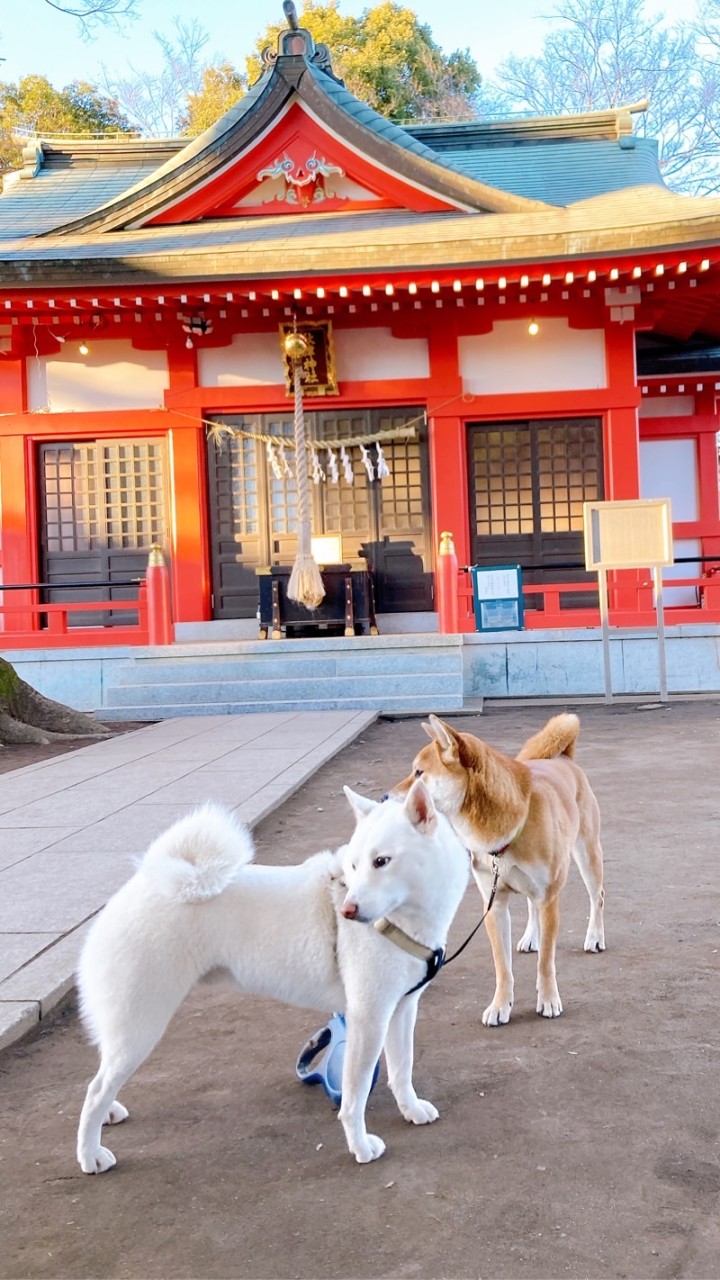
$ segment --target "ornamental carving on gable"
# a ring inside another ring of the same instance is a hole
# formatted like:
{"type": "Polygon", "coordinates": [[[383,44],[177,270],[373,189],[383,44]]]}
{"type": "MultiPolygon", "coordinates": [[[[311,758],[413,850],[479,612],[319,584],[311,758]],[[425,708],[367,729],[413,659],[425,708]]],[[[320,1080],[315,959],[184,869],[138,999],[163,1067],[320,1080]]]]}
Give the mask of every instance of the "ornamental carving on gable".
{"type": "Polygon", "coordinates": [[[277,180],[282,183],[282,188],[273,195],[272,199],[282,202],[307,207],[312,204],[319,204],[328,199],[338,198],[343,199],[327,180],[333,175],[344,177],[344,170],[338,166],[331,163],[315,152],[303,162],[299,162],[291,157],[287,151],[271,164],[260,170],[256,175],[259,183],[265,180],[277,180]]]}

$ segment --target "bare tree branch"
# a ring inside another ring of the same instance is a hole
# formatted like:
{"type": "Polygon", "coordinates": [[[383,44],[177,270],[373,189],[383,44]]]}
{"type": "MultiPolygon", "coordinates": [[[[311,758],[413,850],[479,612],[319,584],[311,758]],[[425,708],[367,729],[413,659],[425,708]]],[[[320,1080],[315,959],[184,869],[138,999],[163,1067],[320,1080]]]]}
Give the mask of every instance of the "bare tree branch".
{"type": "Polygon", "coordinates": [[[596,110],[628,104],[647,97],[651,108],[637,126],[639,133],[660,139],[662,172],[669,184],[691,193],[715,192],[720,181],[720,72],[715,54],[720,47],[720,0],[704,0],[700,24],[680,23],[670,29],[645,13],[644,0],[561,0],[554,13],[560,24],[547,35],[540,56],[528,58],[510,57],[498,67],[494,81],[483,85],[480,96],[480,109],[504,113],[520,110],[549,115],[596,110]]]}
{"type": "Polygon", "coordinates": [[[120,27],[119,18],[133,18],[137,16],[137,7],[141,0],[72,0],[72,3],[63,3],[59,0],[43,0],[48,6],[59,12],[75,18],[80,23],[84,33],[88,35],[93,25],[100,23],[111,23],[120,27]]]}

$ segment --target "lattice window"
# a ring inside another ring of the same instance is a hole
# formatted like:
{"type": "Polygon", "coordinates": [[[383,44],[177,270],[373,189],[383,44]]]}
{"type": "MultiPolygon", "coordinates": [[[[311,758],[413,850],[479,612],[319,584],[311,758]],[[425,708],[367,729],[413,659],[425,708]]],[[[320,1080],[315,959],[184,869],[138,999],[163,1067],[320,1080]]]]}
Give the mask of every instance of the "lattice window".
{"type": "Polygon", "coordinates": [[[41,456],[46,552],[51,555],[72,552],[84,553],[120,549],[146,549],[156,542],[163,543],[165,530],[164,503],[164,447],[161,441],[109,441],[84,444],[60,444],[43,447],[41,456]]]}
{"type": "Polygon", "coordinates": [[[380,487],[380,504],[382,525],[385,534],[400,533],[422,526],[424,509],[423,498],[422,468],[419,440],[414,439],[388,442],[382,447],[392,476],[392,484],[383,481],[380,487]]]}
{"type": "MultiPolygon", "coordinates": [[[[298,524],[298,509],[297,488],[294,474],[278,477],[268,468],[270,531],[272,537],[297,534],[298,524]]],[[[293,439],[293,422],[286,419],[268,421],[266,428],[267,433],[282,438],[293,439]]],[[[295,468],[295,450],[289,450],[287,455],[289,464],[293,472],[295,468]]]]}
{"type": "MultiPolygon", "coordinates": [[[[340,484],[323,484],[322,497],[325,529],[333,532],[352,533],[359,530],[364,534],[371,526],[370,494],[367,474],[358,448],[351,448],[348,453],[351,460],[354,480],[352,485],[345,484],[340,467],[340,484]]],[[[365,433],[368,429],[366,415],[360,415],[353,417],[329,418],[316,424],[316,438],[345,439],[365,433]]],[[[326,455],[321,453],[321,464],[325,470],[326,455]]]]}
{"type": "Polygon", "coordinates": [[[237,538],[257,534],[259,529],[259,507],[257,449],[254,441],[235,436],[231,441],[224,441],[217,462],[217,467],[220,483],[229,486],[230,503],[222,503],[219,509],[222,515],[222,533],[231,535],[237,538]],[[225,451],[228,457],[227,478],[223,475],[225,451]],[[233,524],[231,530],[224,527],[229,523],[233,524]]]}
{"type": "Polygon", "coordinates": [[[533,488],[531,443],[527,427],[508,427],[484,430],[475,434],[472,461],[472,478],[475,500],[477,536],[484,536],[533,533],[533,488]]]}
{"type": "Polygon", "coordinates": [[[99,500],[95,449],[93,445],[74,445],[70,443],[43,450],[42,455],[42,480],[44,497],[47,551],[54,552],[90,551],[98,545],[99,526],[98,509],[99,500]]]}
{"type": "Polygon", "coordinates": [[[110,441],[97,446],[101,452],[105,513],[104,545],[112,549],[140,549],[164,540],[163,445],[160,441],[110,441]]]}
{"type": "Polygon", "coordinates": [[[579,420],[571,422],[555,422],[536,426],[537,467],[540,526],[543,533],[577,532],[583,529],[582,502],[595,500],[602,495],[602,466],[600,430],[596,422],[579,420]]]}

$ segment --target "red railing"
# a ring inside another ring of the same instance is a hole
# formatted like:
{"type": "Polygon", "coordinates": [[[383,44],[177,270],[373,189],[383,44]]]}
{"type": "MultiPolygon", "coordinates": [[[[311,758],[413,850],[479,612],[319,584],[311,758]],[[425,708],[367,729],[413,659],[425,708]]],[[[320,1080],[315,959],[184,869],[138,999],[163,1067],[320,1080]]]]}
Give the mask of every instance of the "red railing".
{"type": "Polygon", "coordinates": [[[4,600],[0,607],[0,650],[30,648],[74,648],[129,645],[145,645],[149,644],[147,595],[146,582],[138,583],[138,600],[71,601],[59,603],[24,602],[20,604],[7,603],[12,593],[0,583],[0,592],[4,593],[4,600]],[[68,615],[110,613],[114,612],[137,612],[137,622],[114,625],[93,625],[89,616],[87,626],[69,625],[68,615]],[[27,627],[28,618],[35,620],[36,627],[27,627]],[[13,626],[14,618],[22,625],[13,626]]]}
{"type": "MultiPolygon", "coordinates": [[[[524,630],[563,628],[599,627],[601,623],[599,607],[563,607],[563,599],[596,590],[596,582],[574,582],[523,584],[522,591],[525,604],[524,630]]],[[[696,594],[697,604],[671,605],[664,603],[664,617],[666,625],[681,624],[720,623],[720,571],[716,570],[697,577],[663,579],[664,592],[677,588],[693,588],[696,594]]],[[[617,604],[615,597],[621,589],[609,588],[608,615],[611,626],[639,628],[656,624],[652,578],[647,576],[629,586],[622,584],[622,607],[617,604]],[[628,604],[629,593],[634,594],[635,602],[628,604]]],[[[469,573],[461,571],[458,578],[460,605],[461,630],[466,632],[476,630],[472,583],[469,573]]]]}

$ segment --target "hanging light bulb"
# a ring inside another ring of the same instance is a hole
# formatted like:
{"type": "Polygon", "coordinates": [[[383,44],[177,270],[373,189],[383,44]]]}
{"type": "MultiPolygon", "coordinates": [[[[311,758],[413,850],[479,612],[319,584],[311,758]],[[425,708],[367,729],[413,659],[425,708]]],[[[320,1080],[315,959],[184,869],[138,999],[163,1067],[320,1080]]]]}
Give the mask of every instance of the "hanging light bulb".
{"type": "Polygon", "coordinates": [[[187,349],[193,349],[194,345],[192,337],[188,336],[185,345],[187,349]]]}
{"type": "Polygon", "coordinates": [[[79,346],[79,353],[83,356],[89,355],[89,348],[86,342],[82,341],[79,346]]]}
{"type": "Polygon", "coordinates": [[[530,322],[528,326],[528,332],[530,336],[536,336],[539,332],[540,327],[537,321],[533,319],[530,322]]]}

